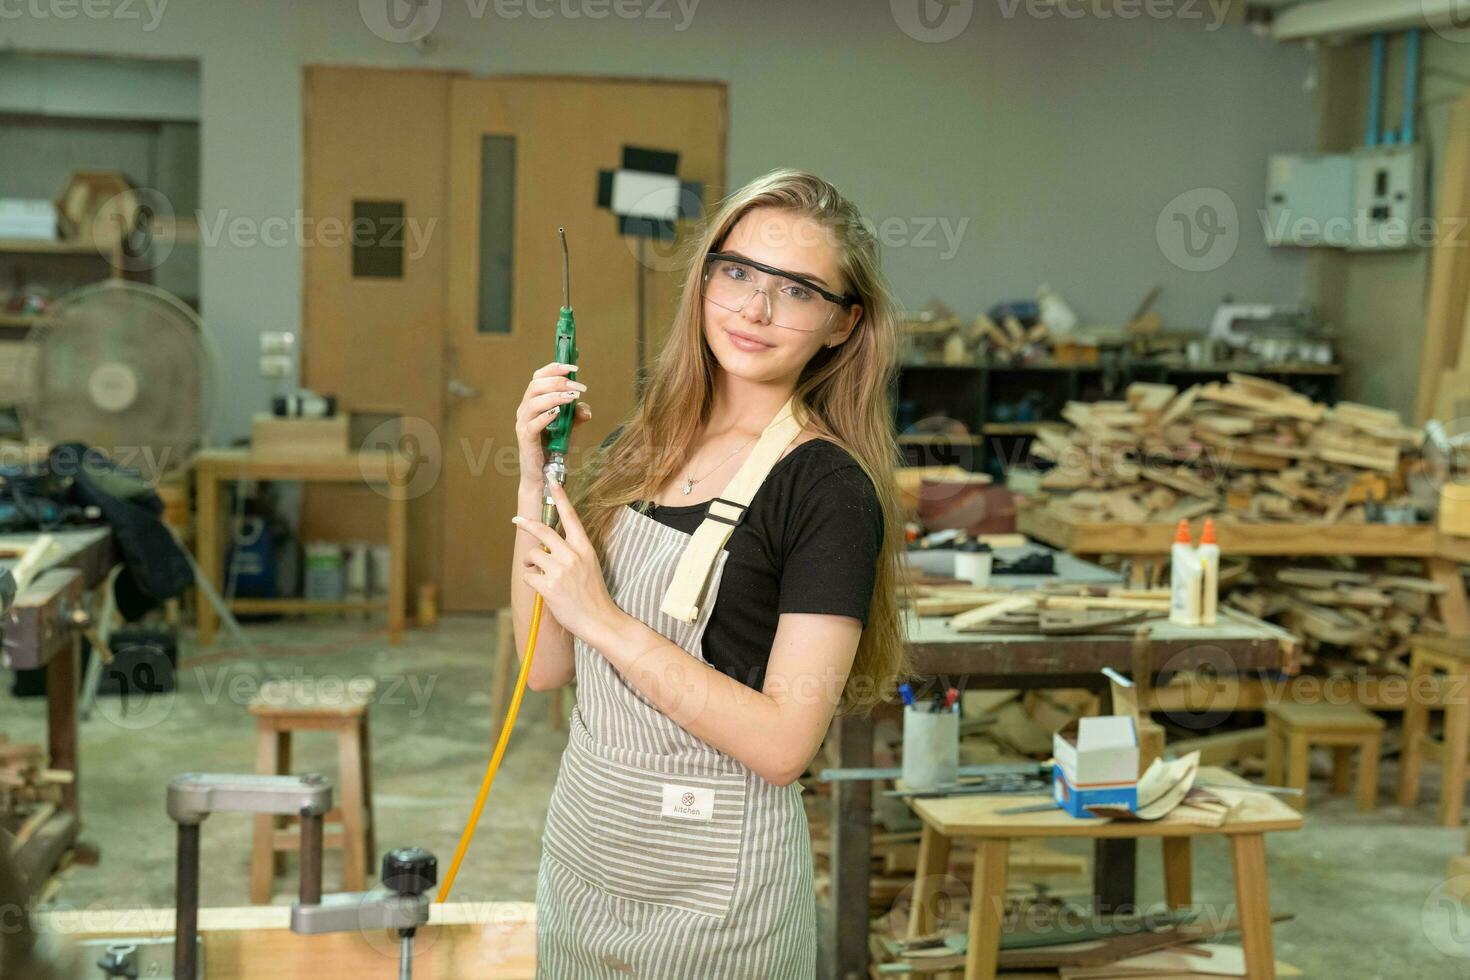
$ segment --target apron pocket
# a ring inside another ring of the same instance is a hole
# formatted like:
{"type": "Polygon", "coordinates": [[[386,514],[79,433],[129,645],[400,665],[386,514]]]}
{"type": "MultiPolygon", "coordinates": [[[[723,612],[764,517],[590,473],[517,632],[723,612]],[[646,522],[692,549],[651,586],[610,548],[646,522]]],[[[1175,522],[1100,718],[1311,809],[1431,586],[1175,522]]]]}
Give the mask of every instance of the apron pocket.
{"type": "Polygon", "coordinates": [[[633,767],[592,753],[576,736],[569,740],[543,846],[561,863],[610,894],[628,900],[679,908],[693,913],[722,918],[728,913],[739,873],[746,804],[746,779],[742,772],[723,773],[662,771],[633,767]]]}

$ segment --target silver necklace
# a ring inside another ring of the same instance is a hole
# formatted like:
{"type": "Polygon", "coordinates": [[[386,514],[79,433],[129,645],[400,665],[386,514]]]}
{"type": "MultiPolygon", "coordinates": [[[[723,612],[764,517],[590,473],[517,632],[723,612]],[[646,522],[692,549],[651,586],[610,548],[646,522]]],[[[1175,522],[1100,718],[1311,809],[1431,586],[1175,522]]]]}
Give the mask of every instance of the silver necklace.
{"type": "Polygon", "coordinates": [[[756,436],[747,441],[726,457],[715,467],[707,472],[701,477],[693,478],[687,476],[681,491],[683,495],[689,495],[696,483],[701,481],[716,471],[737,454],[756,440],[760,436],[756,436]]]}

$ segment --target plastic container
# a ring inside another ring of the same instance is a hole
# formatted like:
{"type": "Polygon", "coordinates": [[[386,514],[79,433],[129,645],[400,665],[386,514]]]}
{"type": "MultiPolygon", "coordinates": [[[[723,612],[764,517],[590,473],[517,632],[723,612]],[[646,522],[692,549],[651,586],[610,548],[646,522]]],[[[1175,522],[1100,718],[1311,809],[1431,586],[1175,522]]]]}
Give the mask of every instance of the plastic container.
{"type": "Polygon", "coordinates": [[[1200,545],[1197,550],[1200,560],[1202,577],[1201,590],[1201,609],[1200,622],[1204,625],[1216,624],[1218,600],[1220,563],[1220,550],[1217,542],[1213,520],[1207,518],[1203,528],[1200,545]]]}
{"type": "Polygon", "coordinates": [[[306,556],[303,594],[306,599],[321,601],[342,601],[345,591],[345,575],[343,553],[340,545],[333,542],[308,542],[305,547],[306,556]]]}
{"type": "Polygon", "coordinates": [[[1180,520],[1176,530],[1176,536],[1171,551],[1171,585],[1170,622],[1180,625],[1194,626],[1200,624],[1201,582],[1200,556],[1192,545],[1187,520],[1180,520]]]}
{"type": "Polygon", "coordinates": [[[904,708],[902,776],[905,786],[910,789],[929,789],[957,781],[958,773],[960,712],[957,703],[952,709],[933,711],[933,702],[917,702],[904,708]]]}
{"type": "Polygon", "coordinates": [[[977,540],[973,540],[961,545],[956,549],[954,558],[955,564],[954,577],[967,581],[973,586],[982,587],[988,586],[993,566],[993,554],[989,546],[977,540]]]}

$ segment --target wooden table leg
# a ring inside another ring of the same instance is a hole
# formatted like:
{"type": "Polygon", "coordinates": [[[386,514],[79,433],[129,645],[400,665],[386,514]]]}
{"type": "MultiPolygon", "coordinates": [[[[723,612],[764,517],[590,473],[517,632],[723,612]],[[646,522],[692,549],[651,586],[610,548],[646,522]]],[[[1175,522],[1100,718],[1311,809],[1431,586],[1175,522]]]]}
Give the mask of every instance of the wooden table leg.
{"type": "Polygon", "coordinates": [[[1468,598],[1458,562],[1448,558],[1435,557],[1426,560],[1426,568],[1431,579],[1445,589],[1438,601],[1441,619],[1450,636],[1470,636],[1470,598],[1468,598]]]}
{"type": "MultiPolygon", "coordinates": [[[[256,814],[253,819],[254,824],[249,891],[251,903],[255,905],[269,904],[273,890],[276,870],[276,853],[274,847],[274,833],[277,821],[274,816],[267,814],[256,814]]],[[[282,773],[280,754],[283,744],[274,728],[265,719],[257,721],[257,750],[255,771],[259,776],[282,773]]]]}
{"type": "Polygon", "coordinates": [[[1377,801],[1379,773],[1379,762],[1381,738],[1376,735],[1365,740],[1358,754],[1357,803],[1359,809],[1364,812],[1375,810],[1377,801]]]}
{"type": "Polygon", "coordinates": [[[965,980],[993,980],[997,972],[999,948],[1003,924],[1008,872],[1009,839],[980,839],[976,844],[966,965],[965,980]]]}
{"type": "MultiPolygon", "coordinates": [[[[220,592],[222,579],[219,536],[220,532],[219,483],[209,469],[196,470],[196,560],[204,580],[216,593],[220,592]]],[[[217,617],[206,588],[196,583],[195,594],[196,607],[195,618],[198,642],[203,646],[212,643],[217,625],[217,617]]]]}
{"type": "Polygon", "coordinates": [[[1417,688],[1417,678],[1434,673],[1424,662],[1419,652],[1412,654],[1409,681],[1409,695],[1404,712],[1402,724],[1402,743],[1397,804],[1403,807],[1411,807],[1417,804],[1423,759],[1422,738],[1427,733],[1429,705],[1414,693],[1417,688]]]}
{"type": "Polygon", "coordinates": [[[387,619],[389,642],[393,644],[401,643],[406,619],[407,597],[406,566],[407,544],[407,497],[402,487],[389,486],[388,539],[390,568],[387,619]]]}
{"type": "Polygon", "coordinates": [[[1094,909],[1098,915],[1130,914],[1136,912],[1136,839],[1099,839],[1094,842],[1094,909]]]}
{"type": "Polygon", "coordinates": [[[939,919],[938,913],[939,897],[945,882],[951,849],[951,840],[926,823],[922,830],[911,900],[911,912],[907,934],[911,938],[921,936],[936,931],[939,919]]]}
{"type": "Polygon", "coordinates": [[[64,644],[49,661],[46,668],[48,747],[51,768],[67,770],[73,774],[72,780],[61,787],[63,809],[79,815],[79,756],[78,695],[80,648],[80,633],[73,635],[72,642],[64,644]]]}
{"type": "Polygon", "coordinates": [[[1162,837],[1164,876],[1166,903],[1171,910],[1187,909],[1192,905],[1192,855],[1191,838],[1185,837],[1162,837]]]}
{"type": "Polygon", "coordinates": [[[365,890],[367,865],[364,801],[362,746],[359,740],[360,727],[354,719],[338,731],[339,779],[341,794],[343,872],[344,890],[352,892],[365,890]]]}
{"type": "Polygon", "coordinates": [[[1442,741],[1439,819],[1442,826],[1455,827],[1460,825],[1467,770],[1467,753],[1470,747],[1470,705],[1462,697],[1445,706],[1443,737],[1442,741]]]}
{"type": "Polygon", "coordinates": [[[1306,738],[1299,734],[1286,735],[1287,751],[1287,769],[1286,786],[1302,790],[1301,795],[1288,798],[1299,811],[1306,811],[1310,778],[1309,753],[1309,744],[1306,738]]]}
{"type": "MultiPolygon", "coordinates": [[[[868,934],[871,845],[871,783],[863,780],[844,780],[832,783],[832,934],[829,946],[833,953],[835,977],[839,980],[868,980],[868,934]]],[[[838,768],[861,768],[872,767],[872,719],[847,712],[835,718],[833,732],[838,768]]]]}
{"type": "Polygon", "coordinates": [[[1269,902],[1264,834],[1230,835],[1238,911],[1247,975],[1252,980],[1274,980],[1274,953],[1269,902]]]}

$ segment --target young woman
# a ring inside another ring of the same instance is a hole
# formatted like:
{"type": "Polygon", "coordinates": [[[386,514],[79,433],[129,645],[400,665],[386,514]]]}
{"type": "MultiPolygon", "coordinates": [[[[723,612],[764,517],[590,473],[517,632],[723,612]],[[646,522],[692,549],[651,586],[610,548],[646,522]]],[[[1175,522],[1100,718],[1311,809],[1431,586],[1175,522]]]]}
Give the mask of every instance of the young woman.
{"type": "MultiPolygon", "coordinates": [[[[550,802],[538,884],[538,976],[566,980],[585,978],[812,978],[815,968],[814,902],[809,831],[796,780],[815,756],[836,710],[868,710],[903,666],[896,595],[901,525],[892,470],[898,460],[887,394],[896,348],[894,305],[880,271],[877,246],[855,207],[824,180],[799,172],[777,170],[724,200],[701,237],[670,336],[635,414],[589,459],[576,507],[559,487],[555,493],[563,534],[540,523],[542,429],[585,388],[567,382],[565,365],[550,364],[535,373],[517,415],[521,476],[513,599],[517,650],[523,650],[534,592],[546,601],[529,684],[539,691],[579,682],[569,741],[550,802]]],[[[579,401],[575,421],[591,417],[579,401]]]]}

